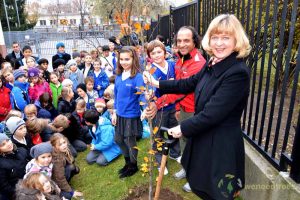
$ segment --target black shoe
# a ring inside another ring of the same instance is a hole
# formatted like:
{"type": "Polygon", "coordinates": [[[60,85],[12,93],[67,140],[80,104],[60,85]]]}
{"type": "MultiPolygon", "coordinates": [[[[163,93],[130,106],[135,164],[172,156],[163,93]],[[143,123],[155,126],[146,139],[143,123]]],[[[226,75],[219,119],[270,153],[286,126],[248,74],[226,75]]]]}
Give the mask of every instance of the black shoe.
{"type": "Polygon", "coordinates": [[[120,174],[125,173],[123,172],[127,171],[128,168],[130,163],[130,157],[124,157],[125,161],[125,166],[124,164],[123,168],[122,168],[117,172],[120,174]]]}
{"type": "Polygon", "coordinates": [[[128,168],[124,173],[120,174],[119,178],[122,178],[129,177],[135,174],[138,170],[137,164],[136,163],[132,164],[134,163],[130,163],[130,166],[129,164],[128,168]]]}

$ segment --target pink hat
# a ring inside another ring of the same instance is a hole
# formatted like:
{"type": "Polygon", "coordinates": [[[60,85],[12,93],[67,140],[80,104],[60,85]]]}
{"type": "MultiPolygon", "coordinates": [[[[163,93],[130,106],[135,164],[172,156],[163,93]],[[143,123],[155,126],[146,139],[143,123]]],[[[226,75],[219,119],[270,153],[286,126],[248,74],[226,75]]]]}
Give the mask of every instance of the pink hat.
{"type": "Polygon", "coordinates": [[[106,104],[104,99],[102,98],[96,98],[95,101],[95,106],[99,105],[100,106],[106,107],[106,104]]]}

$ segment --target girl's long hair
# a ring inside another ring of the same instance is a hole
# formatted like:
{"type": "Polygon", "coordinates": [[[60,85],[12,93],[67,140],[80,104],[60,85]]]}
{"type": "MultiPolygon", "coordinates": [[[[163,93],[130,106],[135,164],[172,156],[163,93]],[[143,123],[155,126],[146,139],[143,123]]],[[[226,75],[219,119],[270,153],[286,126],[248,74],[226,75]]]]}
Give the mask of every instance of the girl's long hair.
{"type": "Polygon", "coordinates": [[[118,57],[116,73],[118,75],[122,74],[122,73],[124,70],[120,63],[120,55],[123,53],[129,53],[133,60],[132,62],[131,71],[131,78],[135,76],[141,69],[140,68],[139,59],[137,54],[134,48],[130,46],[124,46],[119,52],[118,57]]]}
{"type": "Polygon", "coordinates": [[[54,149],[54,151],[60,153],[56,148],[56,147],[59,143],[61,139],[63,139],[67,142],[68,146],[67,152],[65,152],[66,157],[69,162],[72,163],[74,162],[74,159],[69,148],[69,142],[67,138],[63,134],[59,133],[55,133],[51,136],[50,141],[50,142],[54,149]]]}

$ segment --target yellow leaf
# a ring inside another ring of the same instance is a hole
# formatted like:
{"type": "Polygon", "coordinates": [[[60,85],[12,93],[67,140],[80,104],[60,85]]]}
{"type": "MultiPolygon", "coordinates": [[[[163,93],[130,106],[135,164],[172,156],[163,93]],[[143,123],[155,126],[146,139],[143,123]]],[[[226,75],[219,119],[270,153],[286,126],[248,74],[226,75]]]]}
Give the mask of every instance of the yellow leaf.
{"type": "Polygon", "coordinates": [[[144,30],[147,30],[145,31],[150,30],[150,24],[146,23],[144,26],[144,30]]]}
{"type": "Polygon", "coordinates": [[[140,85],[139,90],[144,91],[147,89],[143,86],[141,86],[140,85]]]}
{"type": "Polygon", "coordinates": [[[148,163],[149,161],[148,157],[144,157],[144,162],[148,163]]]}
{"type": "Polygon", "coordinates": [[[137,92],[134,94],[138,95],[142,94],[142,92],[137,92]]]}
{"type": "Polygon", "coordinates": [[[158,127],[156,127],[158,126],[154,127],[153,132],[154,136],[158,131],[158,127]]]}
{"type": "Polygon", "coordinates": [[[155,155],[155,151],[151,149],[152,150],[150,150],[147,152],[151,155],[155,155]]]}
{"type": "Polygon", "coordinates": [[[157,147],[158,152],[159,151],[162,151],[162,147],[157,147]]]}
{"type": "Polygon", "coordinates": [[[139,151],[140,151],[140,147],[139,149],[136,145],[135,147],[132,147],[135,149],[139,151]]]}
{"type": "Polygon", "coordinates": [[[142,106],[146,104],[146,103],[141,101],[140,104],[142,106]]]}

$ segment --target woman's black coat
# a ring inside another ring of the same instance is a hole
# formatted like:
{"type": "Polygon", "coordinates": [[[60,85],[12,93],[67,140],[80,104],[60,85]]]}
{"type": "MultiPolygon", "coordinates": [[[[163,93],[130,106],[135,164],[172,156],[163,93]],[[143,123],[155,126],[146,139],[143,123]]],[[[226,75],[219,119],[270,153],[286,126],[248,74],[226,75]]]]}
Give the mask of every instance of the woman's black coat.
{"type": "Polygon", "coordinates": [[[240,121],[243,110],[246,105],[249,93],[250,83],[250,70],[243,61],[236,58],[237,53],[234,53],[211,67],[207,66],[202,69],[199,73],[187,79],[171,81],[160,81],[160,91],[167,93],[179,93],[186,94],[191,92],[195,92],[195,114],[193,117],[183,121],[180,125],[182,133],[187,139],[187,143],[181,161],[183,166],[187,173],[187,179],[190,185],[193,190],[201,191],[200,197],[205,197],[204,193],[214,199],[232,199],[233,194],[244,187],[244,145],[240,121]]]}

